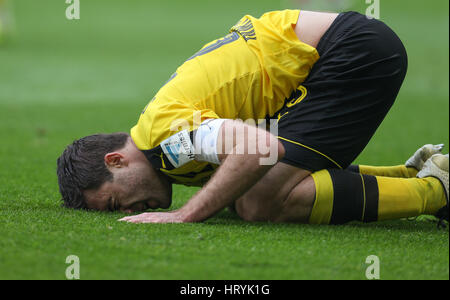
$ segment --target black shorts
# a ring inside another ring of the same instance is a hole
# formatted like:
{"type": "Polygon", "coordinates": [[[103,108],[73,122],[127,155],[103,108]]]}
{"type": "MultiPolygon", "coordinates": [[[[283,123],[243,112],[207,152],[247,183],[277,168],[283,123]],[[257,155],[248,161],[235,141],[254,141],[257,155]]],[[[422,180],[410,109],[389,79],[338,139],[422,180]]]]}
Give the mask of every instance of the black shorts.
{"type": "Polygon", "coordinates": [[[307,78],[285,103],[283,108],[272,117],[278,120],[278,135],[286,150],[283,162],[311,171],[334,168],[344,169],[352,163],[365,147],[393,104],[406,74],[407,66],[407,55],[403,44],[394,32],[382,22],[354,12],[347,12],[339,15],[321,39],[317,47],[320,58],[315,64],[307,78]]]}

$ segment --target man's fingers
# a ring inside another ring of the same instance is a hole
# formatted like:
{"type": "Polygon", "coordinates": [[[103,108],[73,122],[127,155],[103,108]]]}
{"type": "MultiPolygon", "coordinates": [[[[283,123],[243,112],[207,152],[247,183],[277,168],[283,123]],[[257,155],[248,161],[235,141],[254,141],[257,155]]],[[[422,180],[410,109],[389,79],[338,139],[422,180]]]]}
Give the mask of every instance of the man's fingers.
{"type": "Polygon", "coordinates": [[[178,223],[182,222],[180,220],[175,214],[171,213],[159,213],[155,212],[157,213],[145,213],[138,215],[132,216],[128,216],[120,219],[117,221],[120,221],[132,223],[178,223]]]}
{"type": "Polygon", "coordinates": [[[147,214],[149,213],[145,213],[141,214],[132,216],[129,216],[119,219],[119,221],[127,221],[139,219],[150,216],[147,214]]]}
{"type": "Polygon", "coordinates": [[[131,222],[135,222],[140,220],[144,218],[143,217],[135,216],[128,216],[130,217],[125,217],[118,220],[120,221],[131,222]]]}
{"type": "Polygon", "coordinates": [[[128,216],[120,219],[117,221],[122,221],[132,223],[157,223],[158,221],[158,217],[157,219],[156,215],[152,215],[148,213],[146,213],[142,214],[133,216],[128,216]]]}
{"type": "Polygon", "coordinates": [[[119,221],[133,223],[152,223],[148,220],[138,218],[134,219],[119,219],[119,221]]]}

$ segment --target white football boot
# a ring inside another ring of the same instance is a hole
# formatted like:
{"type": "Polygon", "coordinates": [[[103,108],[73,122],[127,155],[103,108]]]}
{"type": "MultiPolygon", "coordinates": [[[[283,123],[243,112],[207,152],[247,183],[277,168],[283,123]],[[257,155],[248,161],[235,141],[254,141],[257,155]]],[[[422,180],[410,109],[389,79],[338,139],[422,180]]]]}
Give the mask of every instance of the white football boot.
{"type": "Polygon", "coordinates": [[[431,144],[426,144],[420,148],[405,162],[405,166],[408,167],[413,167],[419,171],[423,168],[424,163],[433,155],[436,154],[440,154],[444,146],[444,144],[433,145],[431,144]]]}
{"type": "Polygon", "coordinates": [[[418,178],[430,177],[434,177],[440,180],[444,188],[444,190],[447,200],[447,205],[440,209],[435,216],[440,219],[438,226],[443,226],[443,220],[446,220],[448,223],[449,217],[449,154],[444,155],[442,154],[434,154],[425,162],[421,171],[417,175],[418,178]]]}

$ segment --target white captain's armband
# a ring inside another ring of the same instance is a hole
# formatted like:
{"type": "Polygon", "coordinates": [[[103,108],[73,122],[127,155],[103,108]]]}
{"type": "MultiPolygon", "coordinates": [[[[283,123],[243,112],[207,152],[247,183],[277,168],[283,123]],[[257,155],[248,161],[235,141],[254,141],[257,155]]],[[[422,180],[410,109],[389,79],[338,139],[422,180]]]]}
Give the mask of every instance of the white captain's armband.
{"type": "Polygon", "coordinates": [[[217,153],[217,142],[221,126],[226,119],[208,119],[202,123],[198,129],[193,133],[193,143],[191,140],[190,134],[188,130],[181,131],[161,142],[160,146],[163,152],[172,165],[176,168],[178,168],[193,160],[209,162],[215,164],[220,164],[217,153]]]}
{"type": "Polygon", "coordinates": [[[200,127],[194,132],[194,139],[193,137],[195,152],[195,159],[198,161],[202,161],[209,162],[215,164],[220,164],[217,151],[217,146],[220,129],[222,125],[227,119],[209,119],[201,123],[200,127]]]}
{"type": "Polygon", "coordinates": [[[183,130],[170,137],[163,141],[160,145],[165,155],[169,160],[174,167],[177,168],[195,159],[195,151],[194,146],[191,140],[188,130],[183,130]]]}

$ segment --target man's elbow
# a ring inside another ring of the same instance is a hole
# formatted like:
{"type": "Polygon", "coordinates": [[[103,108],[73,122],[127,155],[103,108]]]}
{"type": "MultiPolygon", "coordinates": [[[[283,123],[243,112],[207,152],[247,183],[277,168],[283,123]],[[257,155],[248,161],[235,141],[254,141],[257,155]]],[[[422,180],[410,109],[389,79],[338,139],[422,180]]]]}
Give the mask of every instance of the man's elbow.
{"type": "Polygon", "coordinates": [[[285,149],[282,143],[277,139],[277,144],[278,152],[277,150],[278,157],[278,161],[279,161],[284,158],[285,154],[285,149]]]}
{"type": "Polygon", "coordinates": [[[267,141],[269,145],[268,149],[265,149],[269,151],[261,151],[260,154],[260,160],[259,158],[260,165],[274,165],[282,159],[285,155],[285,149],[283,145],[278,139],[278,138],[272,135],[270,135],[267,141]]]}

